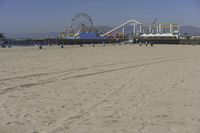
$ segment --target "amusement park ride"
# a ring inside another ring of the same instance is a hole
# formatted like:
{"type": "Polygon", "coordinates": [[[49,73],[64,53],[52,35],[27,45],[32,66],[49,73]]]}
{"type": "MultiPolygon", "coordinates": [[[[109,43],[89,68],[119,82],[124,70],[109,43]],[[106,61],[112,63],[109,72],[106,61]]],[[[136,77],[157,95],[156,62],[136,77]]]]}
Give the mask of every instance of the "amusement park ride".
{"type": "Polygon", "coordinates": [[[78,36],[82,33],[90,33],[95,32],[93,33],[97,32],[94,26],[93,20],[92,19],[88,14],[84,13],[79,13],[75,15],[72,19],[68,30],[67,25],[65,25],[65,31],[66,32],[62,33],[62,37],[73,38],[78,38],[78,36]]]}
{"type": "Polygon", "coordinates": [[[85,38],[90,39],[90,36],[92,36],[92,39],[98,38],[115,38],[124,39],[130,37],[130,36],[135,37],[139,37],[143,35],[149,35],[154,36],[152,35],[158,36],[163,34],[168,35],[178,35],[179,33],[179,26],[178,24],[166,23],[157,23],[158,18],[155,18],[152,24],[153,25],[145,25],[140,22],[136,20],[132,19],[103,34],[99,35],[98,32],[98,31],[94,26],[93,20],[92,19],[88,14],[84,13],[79,13],[73,17],[70,24],[69,29],[68,28],[66,24],[65,27],[65,33],[64,31],[61,35],[61,38],[68,38],[77,39],[81,39],[80,35],[89,36],[85,38]]]}

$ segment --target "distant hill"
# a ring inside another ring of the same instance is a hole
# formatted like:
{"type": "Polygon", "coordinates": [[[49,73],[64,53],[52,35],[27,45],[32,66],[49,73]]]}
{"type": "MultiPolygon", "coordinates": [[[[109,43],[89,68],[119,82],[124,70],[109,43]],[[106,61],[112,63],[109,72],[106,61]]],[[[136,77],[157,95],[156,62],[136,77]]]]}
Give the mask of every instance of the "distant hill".
{"type": "MultiPolygon", "coordinates": [[[[61,34],[58,32],[53,32],[49,33],[31,33],[23,34],[17,33],[13,34],[15,33],[11,33],[9,34],[10,33],[5,34],[6,37],[11,38],[35,38],[39,39],[46,38],[56,38],[61,34]]],[[[200,28],[192,26],[181,26],[180,29],[180,33],[183,35],[187,33],[187,35],[200,35],[200,28]]],[[[102,34],[107,32],[111,30],[112,28],[113,30],[113,27],[107,26],[96,26],[95,28],[100,32],[98,33],[102,33],[102,34]]],[[[125,31],[128,33],[131,33],[133,29],[132,30],[132,26],[127,26],[125,31]]]]}
{"type": "Polygon", "coordinates": [[[184,34],[191,35],[200,35],[200,28],[192,26],[181,26],[180,28],[180,32],[183,36],[184,34]]]}
{"type": "Polygon", "coordinates": [[[58,32],[53,32],[49,33],[23,33],[25,34],[21,33],[8,33],[7,32],[6,37],[11,38],[17,39],[15,38],[22,39],[29,39],[33,38],[36,39],[51,38],[57,38],[58,37],[60,33],[58,32]]]}

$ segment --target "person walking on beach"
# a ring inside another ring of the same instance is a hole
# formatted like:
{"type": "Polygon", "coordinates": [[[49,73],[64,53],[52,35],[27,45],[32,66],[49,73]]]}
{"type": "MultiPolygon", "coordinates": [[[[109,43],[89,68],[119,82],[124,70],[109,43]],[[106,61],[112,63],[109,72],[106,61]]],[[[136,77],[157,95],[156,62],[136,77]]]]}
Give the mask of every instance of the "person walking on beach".
{"type": "Polygon", "coordinates": [[[146,46],[148,46],[148,42],[146,41],[145,45],[146,43],[146,46]]]}
{"type": "Polygon", "coordinates": [[[39,45],[39,49],[42,49],[43,48],[42,45],[39,45]]]}
{"type": "Polygon", "coordinates": [[[63,48],[64,48],[63,42],[60,47],[63,48]]]}
{"type": "Polygon", "coordinates": [[[42,46],[42,44],[38,44],[38,48],[40,49],[44,48],[42,46]]]}
{"type": "Polygon", "coordinates": [[[5,45],[4,41],[0,41],[1,48],[5,48],[5,46],[4,43],[5,45]]]}
{"type": "Polygon", "coordinates": [[[103,40],[103,46],[105,46],[105,42],[103,40]]]}
{"type": "Polygon", "coordinates": [[[116,42],[116,43],[120,45],[119,39],[117,37],[116,42]]]}
{"type": "Polygon", "coordinates": [[[151,42],[151,46],[152,48],[154,44],[152,43],[154,42],[151,42]]]}

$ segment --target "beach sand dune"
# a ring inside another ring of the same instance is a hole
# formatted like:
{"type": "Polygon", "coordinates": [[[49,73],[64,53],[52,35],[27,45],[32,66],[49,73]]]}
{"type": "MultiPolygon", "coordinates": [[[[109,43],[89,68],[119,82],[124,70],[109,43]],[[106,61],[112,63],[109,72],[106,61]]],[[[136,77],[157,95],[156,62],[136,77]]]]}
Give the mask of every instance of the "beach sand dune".
{"type": "Polygon", "coordinates": [[[33,47],[27,48],[0,49],[0,133],[200,133],[200,127],[200,50],[200,46],[162,45],[157,45],[153,47],[135,46],[126,45],[124,46],[110,46],[104,47],[100,46],[92,47],[65,47],[63,50],[58,47],[46,47],[41,50],[33,47]]]}

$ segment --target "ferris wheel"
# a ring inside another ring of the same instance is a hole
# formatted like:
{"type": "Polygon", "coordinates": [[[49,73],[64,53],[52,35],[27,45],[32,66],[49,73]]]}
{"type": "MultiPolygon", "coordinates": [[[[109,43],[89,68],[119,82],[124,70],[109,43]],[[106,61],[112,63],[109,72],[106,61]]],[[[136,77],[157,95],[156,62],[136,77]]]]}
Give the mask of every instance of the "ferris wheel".
{"type": "Polygon", "coordinates": [[[88,14],[84,13],[79,13],[77,14],[73,17],[70,25],[71,33],[75,33],[73,34],[79,33],[80,30],[85,27],[89,28],[93,27],[93,23],[92,19],[88,14]]]}

